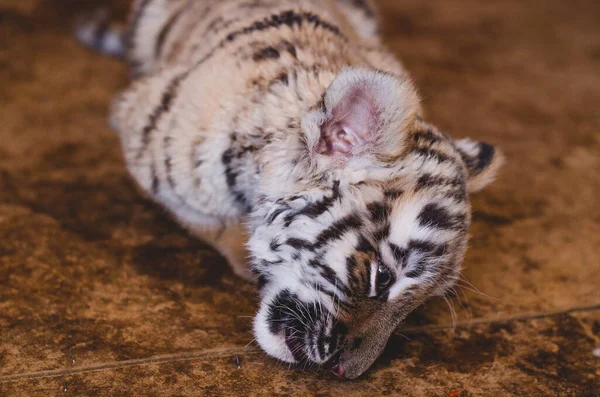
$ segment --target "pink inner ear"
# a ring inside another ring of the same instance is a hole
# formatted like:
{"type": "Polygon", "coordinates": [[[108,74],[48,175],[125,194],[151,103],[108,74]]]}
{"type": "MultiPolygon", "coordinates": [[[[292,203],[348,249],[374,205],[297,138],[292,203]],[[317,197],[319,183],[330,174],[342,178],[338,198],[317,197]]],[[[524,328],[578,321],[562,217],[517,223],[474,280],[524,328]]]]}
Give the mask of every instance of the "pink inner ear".
{"type": "Polygon", "coordinates": [[[365,87],[361,87],[353,90],[348,93],[333,110],[330,118],[325,122],[321,128],[321,138],[317,147],[317,152],[321,154],[333,155],[337,153],[348,154],[363,146],[372,139],[374,132],[371,130],[375,127],[376,115],[375,103],[373,99],[366,91],[365,87]]]}

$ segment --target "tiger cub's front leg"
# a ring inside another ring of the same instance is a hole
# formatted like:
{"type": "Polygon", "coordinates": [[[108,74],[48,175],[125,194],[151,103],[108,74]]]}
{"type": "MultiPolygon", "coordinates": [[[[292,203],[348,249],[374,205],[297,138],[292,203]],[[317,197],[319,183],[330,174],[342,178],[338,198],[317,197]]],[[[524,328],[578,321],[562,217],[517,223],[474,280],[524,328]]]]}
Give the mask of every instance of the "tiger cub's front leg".
{"type": "Polygon", "coordinates": [[[208,228],[200,226],[189,226],[188,228],[193,235],[208,243],[220,253],[229,263],[234,273],[239,276],[248,281],[253,282],[255,278],[249,267],[248,252],[246,248],[247,234],[245,227],[239,223],[235,223],[230,225],[226,225],[216,228],[208,228]]]}

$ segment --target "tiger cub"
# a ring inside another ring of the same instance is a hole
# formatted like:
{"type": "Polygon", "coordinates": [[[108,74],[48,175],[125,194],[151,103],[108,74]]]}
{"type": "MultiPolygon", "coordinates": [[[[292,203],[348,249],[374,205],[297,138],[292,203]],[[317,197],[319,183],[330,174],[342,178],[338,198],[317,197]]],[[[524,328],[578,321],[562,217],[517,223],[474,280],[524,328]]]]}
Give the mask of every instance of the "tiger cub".
{"type": "Polygon", "coordinates": [[[186,229],[217,247],[240,277],[257,282],[261,299],[254,323],[255,338],[267,354],[286,362],[328,366],[338,377],[355,378],[367,370],[383,350],[390,335],[406,315],[430,297],[445,295],[458,278],[467,243],[471,215],[468,195],[491,182],[503,158],[492,145],[466,139],[454,140],[423,119],[418,95],[406,71],[380,41],[376,10],[368,0],[137,0],[125,30],[111,29],[103,18],[90,19],[78,26],[77,35],[86,45],[127,59],[134,77],[130,87],[115,99],[111,112],[111,125],[119,133],[128,170],[144,192],[167,209],[186,229]]]}

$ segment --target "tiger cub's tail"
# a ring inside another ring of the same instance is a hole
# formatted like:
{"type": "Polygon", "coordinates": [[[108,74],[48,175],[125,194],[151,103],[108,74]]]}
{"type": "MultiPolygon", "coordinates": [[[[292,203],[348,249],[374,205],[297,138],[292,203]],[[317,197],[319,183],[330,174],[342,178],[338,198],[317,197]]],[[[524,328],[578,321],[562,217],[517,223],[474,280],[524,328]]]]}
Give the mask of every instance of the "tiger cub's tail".
{"type": "Polygon", "coordinates": [[[107,55],[121,58],[125,57],[126,48],[125,29],[123,24],[114,23],[110,21],[108,13],[106,9],[100,9],[81,17],[76,21],[74,31],[76,38],[85,46],[91,49],[107,55]]]}

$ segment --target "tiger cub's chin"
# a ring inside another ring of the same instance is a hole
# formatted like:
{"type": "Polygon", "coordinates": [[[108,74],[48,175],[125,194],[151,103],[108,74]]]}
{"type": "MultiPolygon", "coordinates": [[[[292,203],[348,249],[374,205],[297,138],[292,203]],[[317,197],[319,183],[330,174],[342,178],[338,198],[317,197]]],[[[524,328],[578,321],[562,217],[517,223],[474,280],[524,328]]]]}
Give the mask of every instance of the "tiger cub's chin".
{"type": "Polygon", "coordinates": [[[120,137],[128,169],[143,192],[169,211],[183,226],[221,251],[238,275],[257,282],[262,300],[253,325],[259,345],[270,355],[285,362],[327,366],[339,377],[357,378],[377,359],[393,331],[413,309],[433,295],[444,295],[457,281],[466,247],[471,212],[468,195],[491,182],[503,159],[492,145],[467,139],[454,140],[422,119],[418,94],[406,72],[380,42],[375,9],[370,1],[262,0],[136,0],[127,28],[108,24],[102,12],[79,23],[77,35],[83,43],[106,53],[122,56],[129,62],[134,81],[113,103],[110,122],[120,137]]]}

